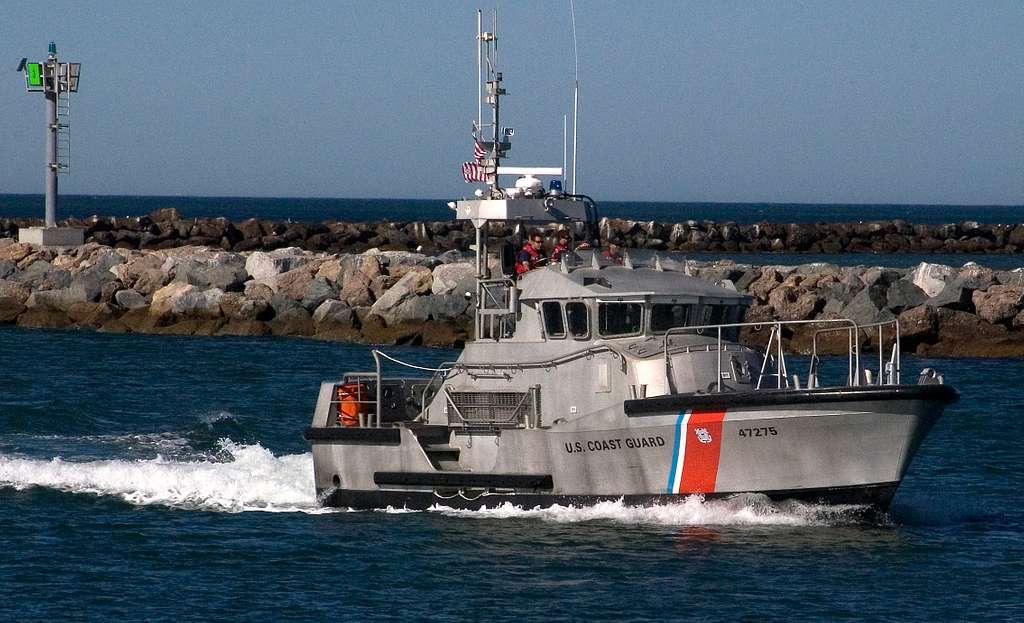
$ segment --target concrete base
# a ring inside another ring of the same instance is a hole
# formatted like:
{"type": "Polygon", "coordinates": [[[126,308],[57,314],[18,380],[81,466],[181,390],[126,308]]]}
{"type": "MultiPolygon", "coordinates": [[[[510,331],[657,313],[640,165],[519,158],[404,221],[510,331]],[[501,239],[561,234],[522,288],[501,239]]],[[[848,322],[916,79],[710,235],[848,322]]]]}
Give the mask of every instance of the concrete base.
{"type": "Polygon", "coordinates": [[[19,242],[50,247],[64,247],[81,246],[84,242],[84,229],[68,227],[26,227],[19,228],[18,235],[19,242]]]}

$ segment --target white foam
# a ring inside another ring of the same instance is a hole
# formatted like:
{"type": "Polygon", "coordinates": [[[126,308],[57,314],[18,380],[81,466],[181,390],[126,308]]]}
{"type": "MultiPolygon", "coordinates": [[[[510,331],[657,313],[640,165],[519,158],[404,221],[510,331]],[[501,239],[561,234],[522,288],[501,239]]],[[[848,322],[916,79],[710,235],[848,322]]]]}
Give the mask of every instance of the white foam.
{"type": "MultiPolygon", "coordinates": [[[[276,456],[260,445],[243,445],[221,439],[218,454],[228,460],[173,460],[162,457],[144,460],[67,461],[60,458],[46,460],[0,455],[0,487],[16,488],[43,487],[76,493],[114,496],[134,505],[162,505],[176,508],[228,512],[252,511],[322,513],[337,510],[322,508],[315,496],[311,453],[276,456]]],[[[646,507],[627,506],[620,500],[579,507],[558,506],[526,509],[506,503],[474,511],[452,509],[440,503],[429,510],[449,516],[489,520],[530,519],[558,523],[605,521],[613,523],[676,526],[813,526],[849,522],[862,507],[854,506],[824,506],[791,502],[776,504],[759,495],[746,495],[724,500],[705,500],[700,496],[690,496],[675,503],[646,507]]],[[[415,511],[390,508],[379,512],[401,514],[415,511]]]]}
{"type": "Polygon", "coordinates": [[[620,500],[579,507],[557,505],[547,508],[524,509],[507,503],[475,511],[458,510],[438,505],[430,510],[453,516],[487,519],[531,518],[556,523],[573,523],[599,521],[636,525],[695,526],[802,526],[827,525],[851,521],[863,507],[857,506],[827,506],[794,502],[772,503],[767,497],[758,495],[744,495],[722,500],[706,500],[695,494],[677,502],[646,507],[628,506],[620,500]]]}
{"type": "Polygon", "coordinates": [[[72,492],[114,496],[135,505],[163,505],[180,508],[233,512],[248,511],[289,512],[325,512],[315,498],[311,453],[277,456],[259,445],[241,445],[222,439],[219,450],[230,460],[175,461],[160,457],[147,460],[108,460],[73,462],[57,458],[45,460],[0,455],[0,486],[22,489],[37,486],[72,492]]]}

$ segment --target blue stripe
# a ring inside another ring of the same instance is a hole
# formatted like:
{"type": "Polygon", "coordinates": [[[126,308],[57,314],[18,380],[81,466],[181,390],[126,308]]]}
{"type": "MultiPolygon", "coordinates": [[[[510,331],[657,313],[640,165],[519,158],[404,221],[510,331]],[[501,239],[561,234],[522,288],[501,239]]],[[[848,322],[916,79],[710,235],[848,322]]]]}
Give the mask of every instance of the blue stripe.
{"type": "Polygon", "coordinates": [[[679,452],[681,440],[681,432],[682,424],[686,411],[684,410],[679,413],[675,426],[675,430],[673,454],[673,458],[670,470],[668,476],[668,480],[666,490],[667,493],[674,493],[673,488],[675,472],[678,464],[679,452]]]}

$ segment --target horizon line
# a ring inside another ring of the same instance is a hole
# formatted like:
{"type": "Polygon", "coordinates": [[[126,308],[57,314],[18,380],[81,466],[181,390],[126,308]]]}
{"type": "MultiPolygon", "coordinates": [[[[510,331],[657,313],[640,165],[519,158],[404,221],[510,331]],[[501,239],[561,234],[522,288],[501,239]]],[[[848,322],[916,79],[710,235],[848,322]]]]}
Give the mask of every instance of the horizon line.
{"type": "MultiPolygon", "coordinates": [[[[736,206],[748,205],[781,206],[861,206],[865,207],[884,206],[939,207],[1004,208],[1024,208],[1024,204],[972,203],[838,202],[774,201],[729,201],[605,199],[597,203],[621,203],[683,205],[713,205],[736,206]]],[[[370,197],[333,197],[256,195],[258,196],[234,195],[137,194],[67,193],[60,197],[131,198],[185,199],[226,199],[279,200],[332,201],[406,201],[446,203],[457,199],[449,198],[370,197]]],[[[44,193],[0,193],[0,197],[44,197],[44,193]]]]}

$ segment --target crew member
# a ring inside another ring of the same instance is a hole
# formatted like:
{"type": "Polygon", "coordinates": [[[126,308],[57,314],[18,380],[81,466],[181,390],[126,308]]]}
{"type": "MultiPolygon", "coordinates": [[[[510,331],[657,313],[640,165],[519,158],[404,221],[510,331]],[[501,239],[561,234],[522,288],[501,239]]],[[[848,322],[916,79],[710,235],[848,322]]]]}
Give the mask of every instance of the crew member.
{"type": "Polygon", "coordinates": [[[602,257],[607,260],[622,265],[624,260],[622,255],[620,246],[614,243],[609,243],[607,248],[602,253],[602,257]]]}
{"type": "Polygon", "coordinates": [[[569,236],[567,232],[563,230],[558,234],[558,241],[551,254],[551,262],[559,262],[561,259],[563,254],[569,251],[569,236]]]}
{"type": "Polygon", "coordinates": [[[517,275],[520,275],[539,266],[544,260],[542,253],[542,236],[538,233],[533,233],[517,255],[516,270],[517,275]]]}

